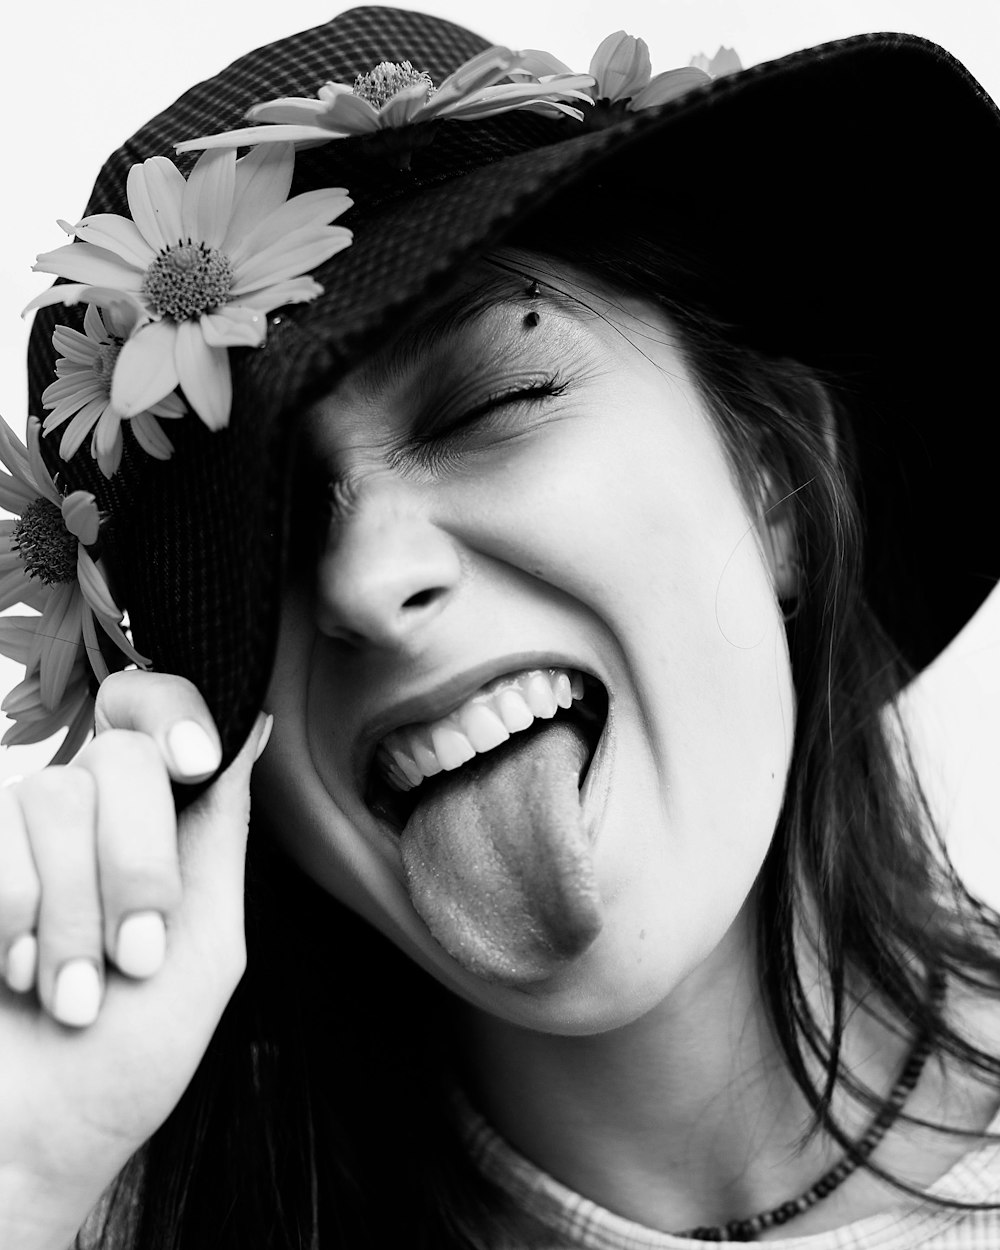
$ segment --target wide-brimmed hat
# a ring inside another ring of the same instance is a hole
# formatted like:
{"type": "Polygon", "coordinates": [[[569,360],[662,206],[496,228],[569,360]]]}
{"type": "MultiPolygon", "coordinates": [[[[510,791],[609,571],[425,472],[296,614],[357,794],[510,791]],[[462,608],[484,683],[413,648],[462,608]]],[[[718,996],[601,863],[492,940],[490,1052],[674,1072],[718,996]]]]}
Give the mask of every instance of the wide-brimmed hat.
{"type": "MultiPolygon", "coordinates": [[[[698,246],[723,276],[718,311],[748,345],[795,358],[841,380],[856,421],[861,490],[867,534],[866,590],[881,622],[915,670],[929,662],[972,615],[1000,576],[991,434],[995,405],[993,296],[1000,270],[995,194],[1000,148],[1000,117],[985,92],[948,53],[915,36],[877,33],[827,44],[698,85],[656,107],[614,110],[600,128],[531,109],[470,121],[435,120],[406,161],[363,136],[299,150],[291,193],[344,186],[354,204],[337,222],[353,231],[353,241],[312,272],[323,294],[270,313],[265,346],[230,349],[234,392],[229,427],[213,432],[193,416],[168,422],[173,458],[151,458],[127,432],[119,471],[108,479],[84,446],[63,464],[57,434],[42,437],[43,456],[62,490],[91,490],[105,516],[100,547],[118,603],[128,610],[135,644],[157,669],[186,675],[201,689],[220,729],[226,763],[242,743],[265,696],[276,639],[286,552],[294,426],[305,409],[390,332],[406,323],[470,261],[553,204],[585,221],[595,184],[698,246]]],[[[384,8],[361,8],[251,53],[184,95],[113,154],[102,170],[87,211],[127,215],[126,182],[130,166],[153,155],[173,157],[178,141],[244,126],[248,108],[280,97],[313,97],[325,82],[351,83],[381,62],[409,62],[437,82],[489,45],[476,35],[434,17],[384,8]]],[[[80,310],[58,306],[38,312],[29,350],[31,412],[43,415],[41,397],[54,378],[53,325],[80,323],[80,310]]],[[[184,172],[195,163],[192,154],[175,158],[184,172]]]]}

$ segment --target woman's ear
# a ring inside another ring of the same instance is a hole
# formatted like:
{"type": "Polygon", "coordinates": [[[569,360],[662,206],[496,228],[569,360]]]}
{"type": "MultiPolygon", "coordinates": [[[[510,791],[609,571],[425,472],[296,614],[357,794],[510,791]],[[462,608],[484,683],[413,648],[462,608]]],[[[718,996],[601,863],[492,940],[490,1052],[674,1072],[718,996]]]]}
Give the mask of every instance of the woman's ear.
{"type": "Polygon", "coordinates": [[[797,549],[792,496],[768,469],[763,469],[761,476],[758,530],[763,550],[771,575],[777,597],[782,600],[793,599],[798,595],[800,570],[796,554],[797,549]]]}

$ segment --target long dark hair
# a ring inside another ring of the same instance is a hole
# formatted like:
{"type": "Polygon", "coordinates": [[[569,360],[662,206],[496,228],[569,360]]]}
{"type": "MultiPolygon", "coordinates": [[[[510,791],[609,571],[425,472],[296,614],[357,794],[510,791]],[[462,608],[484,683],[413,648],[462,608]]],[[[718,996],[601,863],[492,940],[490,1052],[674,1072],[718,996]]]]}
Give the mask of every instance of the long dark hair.
{"type": "MultiPolygon", "coordinates": [[[[749,502],[759,500],[760,474],[779,484],[794,521],[798,592],[784,605],[798,709],[787,796],[756,886],[761,990],[788,1067],[814,1109],[814,1126],[854,1150],[830,1109],[838,1084],[876,1108],[878,1097],[855,1082],[840,1062],[847,1011],[865,999],[904,1034],[929,1036],[935,1053],[960,1059],[1000,1086],[1000,1061],[963,1038],[928,991],[929,977],[943,978],[994,995],[1000,985],[999,918],[967,892],[951,867],[923,796],[893,710],[893,699],[911,675],[865,601],[862,588],[863,520],[855,490],[851,436],[833,380],[796,361],[775,358],[745,343],[713,308],[699,260],[663,242],[670,232],[598,223],[591,203],[584,228],[574,235],[567,215],[551,214],[519,231],[516,244],[570,262],[606,284],[662,306],[673,322],[749,502]],[[832,1028],[816,1018],[800,978],[804,942],[819,956],[829,980],[832,1028]]],[[[406,1246],[484,1250],[505,1242],[531,1246],[532,1231],[466,1159],[451,1113],[450,1091],[460,1069],[458,1005],[447,991],[283,860],[261,828],[252,829],[248,867],[248,969],[187,1093],[123,1176],[107,1207],[103,1245],[144,1250],[239,1250],[258,1245],[281,1250],[406,1246]]]]}

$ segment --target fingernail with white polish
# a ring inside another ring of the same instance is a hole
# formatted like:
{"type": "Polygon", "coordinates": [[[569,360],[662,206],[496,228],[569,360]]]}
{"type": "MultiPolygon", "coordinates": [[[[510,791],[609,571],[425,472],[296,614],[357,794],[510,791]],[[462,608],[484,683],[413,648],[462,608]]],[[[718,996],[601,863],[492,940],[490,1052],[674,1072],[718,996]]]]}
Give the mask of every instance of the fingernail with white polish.
{"type": "Polygon", "coordinates": [[[83,1028],[95,1022],[99,1013],[101,997],[101,980],[99,970],[93,961],[81,958],[68,961],[60,969],[55,980],[52,1014],[62,1024],[83,1028]]]}
{"type": "Polygon", "coordinates": [[[115,962],[120,971],[129,976],[137,978],[146,978],[158,971],[164,961],[166,949],[166,932],[163,918],[159,912],[150,910],[131,914],[122,921],[119,927],[115,951],[115,962]]]}
{"type": "Polygon", "coordinates": [[[167,746],[177,772],[184,776],[203,776],[215,771],[221,760],[219,748],[200,724],[190,719],[182,719],[172,725],[166,736],[167,746]]]}
{"type": "Polygon", "coordinates": [[[261,757],[268,743],[272,731],[274,720],[273,714],[267,714],[258,744],[255,753],[255,762],[261,757]]]}
{"type": "Polygon", "coordinates": [[[23,934],[14,941],[8,949],[5,968],[5,979],[8,986],[13,992],[24,993],[32,989],[35,982],[37,967],[37,940],[33,934],[23,934]]]}

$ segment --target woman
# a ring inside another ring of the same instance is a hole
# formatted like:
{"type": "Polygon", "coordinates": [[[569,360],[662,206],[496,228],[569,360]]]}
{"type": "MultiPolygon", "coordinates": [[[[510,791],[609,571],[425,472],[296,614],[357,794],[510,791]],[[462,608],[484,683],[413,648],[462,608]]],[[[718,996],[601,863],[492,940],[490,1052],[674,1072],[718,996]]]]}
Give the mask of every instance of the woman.
{"type": "Polygon", "coordinates": [[[998,267],[986,173],[998,138],[995,111],[947,54],[908,37],[865,37],[711,83],[689,70],[652,81],[636,42],[614,36],[582,77],[542,53],[509,54],[435,18],[364,8],[247,57],[158,117],[105,167],[88,215],[38,267],[68,280],[40,299],[32,353],[34,403],[49,413],[24,457],[7,437],[5,499],[19,505],[2,592],[16,585],[43,616],[18,623],[28,678],[8,705],[26,734],[60,714],[82,738],[89,710],[82,649],[99,678],[95,737],[73,762],[3,790],[3,1228],[6,1245],[65,1246],[97,1205],[85,1236],[109,1246],[670,1246],[757,1239],[804,1247],[989,1245],[999,1229],[997,918],[965,895],[941,854],[887,705],[972,613],[996,578],[984,455],[968,454],[991,386],[990,327],[971,294],[998,267]],[[182,175],[162,158],[174,141],[205,154],[182,175]],[[254,798],[243,931],[244,861],[251,770],[254,798]],[[705,187],[707,153],[726,185],[705,187]]]}

